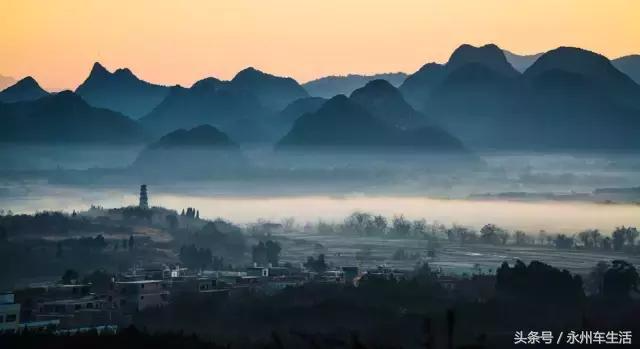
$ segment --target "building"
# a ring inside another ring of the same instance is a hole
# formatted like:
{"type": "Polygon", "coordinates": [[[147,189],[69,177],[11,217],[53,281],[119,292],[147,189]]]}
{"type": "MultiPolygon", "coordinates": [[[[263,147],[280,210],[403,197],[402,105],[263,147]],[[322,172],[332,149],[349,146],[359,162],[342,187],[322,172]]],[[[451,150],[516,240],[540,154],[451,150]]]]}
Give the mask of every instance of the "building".
{"type": "Polygon", "coordinates": [[[149,208],[148,201],[147,186],[144,184],[140,186],[139,205],[139,207],[143,209],[147,209],[149,208]]]}
{"type": "Polygon", "coordinates": [[[143,310],[148,308],[152,308],[166,306],[169,300],[169,291],[165,282],[161,280],[138,280],[134,281],[121,281],[115,282],[114,288],[108,297],[108,301],[114,309],[119,309],[126,313],[131,313],[143,310]]]}
{"type": "Polygon", "coordinates": [[[7,331],[14,332],[18,327],[20,320],[20,304],[15,303],[15,297],[13,293],[0,293],[0,333],[7,331]]]}

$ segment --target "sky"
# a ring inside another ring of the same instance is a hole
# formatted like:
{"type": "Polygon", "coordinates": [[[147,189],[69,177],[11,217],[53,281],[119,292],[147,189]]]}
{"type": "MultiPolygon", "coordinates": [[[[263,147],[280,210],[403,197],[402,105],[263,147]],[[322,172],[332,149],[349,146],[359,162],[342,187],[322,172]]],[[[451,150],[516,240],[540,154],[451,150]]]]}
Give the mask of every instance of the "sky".
{"type": "Polygon", "coordinates": [[[640,52],[640,0],[402,0],[328,0],[316,1],[294,0],[186,0],[182,1],[144,0],[0,0],[0,74],[20,78],[31,74],[45,87],[53,89],[74,88],[85,79],[96,60],[111,70],[126,66],[144,80],[169,85],[179,84],[187,86],[207,75],[229,80],[241,69],[251,66],[276,75],[289,76],[303,82],[322,76],[351,73],[412,72],[427,62],[444,62],[455,48],[464,43],[476,45],[494,43],[515,53],[531,54],[561,46],[575,46],[599,52],[611,58],[640,52]]]}

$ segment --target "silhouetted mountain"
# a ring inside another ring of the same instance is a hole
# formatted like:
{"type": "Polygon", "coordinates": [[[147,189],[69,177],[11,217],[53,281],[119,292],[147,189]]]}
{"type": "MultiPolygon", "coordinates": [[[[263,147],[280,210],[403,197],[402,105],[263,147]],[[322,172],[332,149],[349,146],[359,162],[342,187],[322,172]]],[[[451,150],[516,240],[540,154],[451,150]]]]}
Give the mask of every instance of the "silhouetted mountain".
{"type": "Polygon", "coordinates": [[[294,101],[285,107],[277,116],[277,121],[290,125],[298,118],[303,114],[317,111],[328,99],[317,97],[306,97],[294,101]]]}
{"type": "Polygon", "coordinates": [[[612,63],[616,68],[628,76],[632,79],[637,83],[640,84],[640,55],[631,55],[622,57],[613,60],[612,63]]]}
{"type": "Polygon", "coordinates": [[[142,128],[134,121],[119,113],[105,109],[95,108],[87,104],[81,97],[70,91],[64,91],[59,93],[47,96],[34,101],[5,104],[0,104],[0,142],[41,143],[132,143],[144,141],[144,134],[142,128]]]}
{"type": "Polygon", "coordinates": [[[8,87],[0,92],[0,102],[9,103],[24,101],[30,101],[38,99],[48,95],[48,92],[41,88],[35,79],[29,76],[22,79],[13,85],[8,87]]]}
{"type": "Polygon", "coordinates": [[[464,149],[459,141],[443,130],[436,127],[425,127],[412,130],[404,130],[394,127],[375,117],[357,103],[343,95],[339,95],[327,101],[317,112],[305,114],[298,119],[289,133],[279,141],[278,148],[285,148],[306,147],[313,148],[377,148],[388,150],[400,147],[436,151],[449,151],[460,152],[464,149]]]}
{"type": "Polygon", "coordinates": [[[480,64],[495,71],[496,72],[507,77],[515,77],[520,74],[510,65],[501,49],[494,44],[488,44],[480,47],[464,44],[457,48],[452,54],[446,65],[447,69],[451,72],[459,68],[468,64],[475,63],[480,64]]]}
{"type": "Polygon", "coordinates": [[[407,99],[412,98],[412,105],[417,105],[431,118],[462,140],[467,145],[484,148],[515,149],[593,149],[632,148],[640,144],[640,139],[631,135],[640,129],[640,91],[638,85],[625,75],[614,68],[606,58],[595,53],[579,49],[562,47],[545,53],[521,75],[508,67],[504,59],[495,58],[501,51],[489,45],[489,50],[477,49],[459,49],[445,66],[430,64],[408,78],[401,88],[407,99]]]}
{"type": "Polygon", "coordinates": [[[208,178],[245,165],[245,160],[237,144],[230,139],[226,134],[209,125],[201,125],[189,130],[181,129],[172,132],[162,137],[142,150],[132,166],[136,173],[143,176],[145,180],[175,177],[185,179],[208,178]]]}
{"type": "Polygon", "coordinates": [[[400,86],[408,75],[404,73],[382,73],[384,74],[365,75],[351,74],[344,76],[329,76],[310,81],[302,85],[311,96],[330,98],[340,94],[349,95],[358,88],[362,87],[369,81],[381,79],[388,81],[392,85],[396,87],[400,86]]]}
{"type": "Polygon", "coordinates": [[[261,141],[268,138],[267,131],[263,130],[263,119],[272,112],[265,109],[259,101],[257,97],[247,90],[234,88],[231,83],[212,78],[208,78],[197,82],[190,88],[173,87],[166,98],[151,112],[139,120],[145,127],[157,135],[163,134],[181,128],[185,129],[204,124],[214,125],[241,142],[261,141]]]}
{"type": "Polygon", "coordinates": [[[12,77],[0,75],[0,92],[10,86],[14,85],[17,81],[12,77]]]}
{"type": "Polygon", "coordinates": [[[625,74],[616,69],[606,57],[590,51],[571,47],[561,47],[543,54],[524,74],[524,78],[533,82],[537,90],[544,91],[545,89],[574,94],[578,91],[583,91],[590,94],[609,97],[608,98],[640,110],[640,86],[625,74]]]}
{"type": "Polygon", "coordinates": [[[204,147],[227,148],[238,148],[238,145],[232,141],[227,135],[211,125],[202,125],[189,130],[181,129],[172,132],[162,137],[157,141],[149,145],[149,149],[169,149],[183,147],[204,147]]]}
{"type": "Polygon", "coordinates": [[[408,76],[404,82],[399,88],[407,101],[415,108],[419,110],[424,107],[424,103],[428,100],[433,89],[440,84],[447,74],[447,69],[442,65],[435,63],[427,63],[416,72],[408,76]]]}
{"type": "Polygon", "coordinates": [[[133,118],[139,118],[147,114],[165,98],[168,92],[169,88],[165,86],[155,85],[139,79],[128,69],[118,69],[112,73],[105,69],[101,64],[96,62],[93,67],[87,79],[76,89],[76,93],[83,97],[88,103],[94,106],[110,109],[124,114],[133,118]]]}
{"type": "Polygon", "coordinates": [[[504,54],[507,61],[517,70],[521,73],[530,67],[543,53],[540,53],[528,55],[519,55],[511,52],[507,50],[502,50],[504,54]]]}
{"type": "Polygon", "coordinates": [[[295,80],[291,78],[280,77],[264,73],[251,67],[239,72],[230,82],[233,89],[242,91],[246,91],[256,96],[263,106],[272,110],[277,111],[281,110],[290,103],[300,98],[308,97],[308,93],[295,80]]]}
{"type": "Polygon", "coordinates": [[[508,63],[502,51],[495,44],[490,44],[479,47],[463,44],[455,50],[446,64],[429,63],[413,74],[409,75],[399,89],[407,100],[416,110],[424,110],[434,90],[444,84],[451,84],[464,85],[466,78],[475,85],[469,88],[474,89],[478,88],[477,84],[481,82],[484,77],[489,77],[493,80],[518,77],[519,73],[508,63]]]}
{"type": "Polygon", "coordinates": [[[418,112],[406,102],[399,90],[385,80],[372,80],[363,87],[356,90],[351,94],[350,99],[364,108],[375,117],[395,127],[403,129],[412,128],[425,125],[427,121],[424,115],[418,112]]]}

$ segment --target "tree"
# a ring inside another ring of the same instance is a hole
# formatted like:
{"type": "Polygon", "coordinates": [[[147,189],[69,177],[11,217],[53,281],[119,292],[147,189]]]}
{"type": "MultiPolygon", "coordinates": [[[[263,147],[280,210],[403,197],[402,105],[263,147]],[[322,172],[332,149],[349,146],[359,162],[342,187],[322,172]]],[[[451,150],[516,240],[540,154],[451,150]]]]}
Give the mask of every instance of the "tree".
{"type": "Polygon", "coordinates": [[[65,284],[72,284],[76,282],[78,280],[79,276],[78,272],[72,269],[67,269],[63,275],[61,279],[62,283],[65,284]]]}
{"type": "Polygon", "coordinates": [[[555,239],[554,241],[556,246],[556,248],[563,249],[569,249],[573,247],[574,243],[574,238],[568,236],[564,234],[558,234],[555,239]]]}
{"type": "Polygon", "coordinates": [[[627,239],[627,235],[626,230],[629,229],[623,226],[622,227],[618,227],[613,231],[612,236],[612,241],[613,249],[616,251],[620,251],[623,249],[625,242],[627,239]]]}
{"type": "Polygon", "coordinates": [[[265,243],[267,262],[274,266],[277,266],[279,262],[279,255],[281,251],[281,247],[279,243],[275,241],[269,240],[265,243]]]}
{"type": "Polygon", "coordinates": [[[320,254],[316,260],[313,256],[308,257],[306,263],[304,263],[304,267],[308,269],[318,273],[322,273],[328,269],[328,267],[325,261],[325,256],[324,254],[320,254]]]}
{"type": "Polygon", "coordinates": [[[638,291],[638,285],[640,281],[640,278],[637,271],[633,265],[623,260],[614,260],[611,266],[604,275],[603,284],[603,293],[605,297],[614,300],[626,300],[630,298],[630,291],[638,291]]]}
{"type": "Polygon", "coordinates": [[[601,240],[601,236],[598,230],[596,229],[589,229],[591,230],[586,230],[579,233],[578,236],[579,240],[581,241],[584,247],[588,249],[592,249],[598,247],[600,244],[601,240]]]}
{"type": "Polygon", "coordinates": [[[528,238],[526,234],[522,231],[519,230],[514,233],[514,236],[516,245],[525,245],[527,242],[528,238]]]}
{"type": "Polygon", "coordinates": [[[499,229],[497,232],[497,237],[499,241],[502,245],[506,245],[510,237],[510,236],[509,232],[503,229],[499,229]]]}
{"type": "Polygon", "coordinates": [[[266,246],[264,242],[260,241],[258,244],[253,246],[252,249],[252,262],[258,265],[265,265],[268,263],[267,250],[266,246]]]}
{"type": "Polygon", "coordinates": [[[349,232],[358,234],[359,235],[371,235],[374,230],[374,220],[372,215],[367,213],[359,212],[354,212],[346,218],[345,217],[344,226],[349,232]]]}
{"type": "Polygon", "coordinates": [[[395,216],[392,221],[392,224],[391,233],[396,236],[405,237],[409,235],[411,231],[411,222],[402,215],[398,216],[395,216]]]}
{"type": "MultiPolygon", "coordinates": [[[[502,241],[505,237],[504,236],[505,231],[493,224],[487,224],[481,228],[480,233],[480,238],[484,243],[495,244],[502,241]]],[[[508,234],[507,237],[508,240],[508,234]]]]}
{"type": "MultiPolygon", "coordinates": [[[[192,245],[182,246],[180,250],[179,257],[183,264],[190,268],[197,269],[202,269],[210,265],[212,265],[214,260],[212,254],[211,250],[207,248],[197,248],[193,243],[192,245]]],[[[221,260],[216,260],[219,264],[221,260]]]]}
{"type": "Polygon", "coordinates": [[[178,219],[176,215],[174,214],[170,214],[165,217],[167,224],[171,230],[174,230],[178,228],[178,219]]]}
{"type": "Polygon", "coordinates": [[[380,215],[376,215],[373,220],[373,224],[374,230],[376,235],[382,235],[386,234],[387,228],[388,225],[387,220],[384,216],[380,215]]]}
{"type": "Polygon", "coordinates": [[[425,219],[420,219],[422,220],[415,220],[412,222],[411,231],[411,235],[415,237],[425,237],[427,234],[427,225],[425,219]]]}
{"type": "Polygon", "coordinates": [[[610,263],[603,261],[599,261],[596,265],[591,271],[587,279],[586,285],[587,289],[590,294],[603,294],[603,288],[604,278],[605,274],[610,267],[610,263]]]}

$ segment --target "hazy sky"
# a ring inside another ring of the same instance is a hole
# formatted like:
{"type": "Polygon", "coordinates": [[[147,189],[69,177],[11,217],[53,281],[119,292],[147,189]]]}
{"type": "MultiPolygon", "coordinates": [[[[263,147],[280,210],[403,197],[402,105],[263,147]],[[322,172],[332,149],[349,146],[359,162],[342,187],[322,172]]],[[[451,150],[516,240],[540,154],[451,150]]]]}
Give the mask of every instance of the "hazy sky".
{"type": "Polygon", "coordinates": [[[21,77],[32,74],[43,86],[55,88],[75,88],[87,75],[93,62],[100,61],[108,68],[129,67],[140,77],[156,83],[189,85],[202,77],[211,76],[227,79],[246,66],[252,66],[274,74],[291,76],[303,82],[323,75],[396,71],[412,72],[428,61],[445,61],[453,50],[462,43],[481,44],[492,42],[517,53],[533,53],[563,45],[578,46],[600,52],[612,58],[640,51],[640,0],[395,0],[328,0],[316,1],[294,0],[186,0],[182,1],[144,0],[0,0],[0,74],[21,77]]]}

